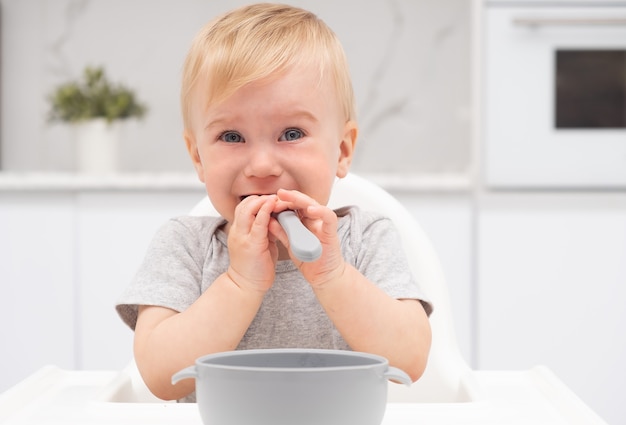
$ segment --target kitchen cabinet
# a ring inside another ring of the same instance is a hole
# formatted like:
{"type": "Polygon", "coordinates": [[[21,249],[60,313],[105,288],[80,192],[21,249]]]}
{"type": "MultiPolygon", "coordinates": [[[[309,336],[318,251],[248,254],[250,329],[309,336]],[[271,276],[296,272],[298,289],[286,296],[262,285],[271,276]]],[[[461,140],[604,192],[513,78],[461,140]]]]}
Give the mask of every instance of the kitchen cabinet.
{"type": "MultiPolygon", "coordinates": [[[[626,321],[622,300],[626,298],[626,192],[479,192],[457,186],[432,188],[391,186],[389,191],[409,209],[430,237],[442,263],[448,283],[460,350],[473,368],[491,370],[525,370],[540,363],[546,365],[609,423],[621,415],[617,385],[626,379],[626,370],[622,360],[626,355],[622,326],[626,321]]],[[[132,332],[121,323],[113,307],[116,299],[133,276],[155,231],[170,217],[186,213],[204,194],[202,186],[185,182],[165,183],[149,178],[150,184],[114,181],[106,184],[84,180],[78,184],[46,178],[22,191],[0,179],[0,280],[3,289],[0,332],[4,348],[0,368],[0,391],[10,387],[44,365],[52,364],[69,369],[121,369],[132,357],[132,332]]]]}
{"type": "Polygon", "coordinates": [[[0,298],[0,339],[2,343],[0,371],[0,392],[46,364],[56,364],[62,367],[74,367],[76,358],[75,346],[76,328],[74,262],[75,246],[74,242],[75,226],[74,198],[66,194],[43,194],[35,197],[18,193],[0,194],[0,283],[2,294],[0,298]]]}
{"type": "Polygon", "coordinates": [[[132,332],[118,317],[114,307],[117,298],[130,281],[141,262],[148,246],[157,229],[171,217],[186,214],[203,196],[203,192],[177,193],[125,192],[114,191],[110,192],[82,192],[77,198],[76,242],[80,249],[75,258],[77,279],[80,284],[77,290],[77,307],[80,318],[77,340],[79,366],[83,369],[119,369],[126,365],[132,357],[132,332]]]}
{"type": "Polygon", "coordinates": [[[134,274],[154,233],[168,218],[186,213],[204,194],[202,187],[190,189],[186,186],[180,190],[142,189],[132,188],[128,190],[86,185],[78,189],[60,184],[42,191],[31,186],[24,191],[0,191],[0,278],[3,293],[0,314],[0,338],[3,348],[0,369],[0,391],[7,389],[44,365],[50,364],[69,369],[121,369],[132,358],[132,333],[119,319],[114,309],[115,301],[134,274]]]}
{"type": "MultiPolygon", "coordinates": [[[[0,273],[3,290],[10,291],[0,311],[1,334],[4,350],[0,373],[0,391],[8,388],[44,365],[52,364],[69,369],[104,369],[121,370],[132,357],[132,333],[119,319],[114,309],[115,301],[135,273],[155,232],[168,218],[188,212],[204,195],[204,190],[193,177],[168,183],[167,177],[155,178],[136,177],[125,182],[123,177],[103,181],[70,177],[45,176],[25,185],[21,180],[0,180],[0,273]]],[[[448,279],[461,348],[468,359],[471,353],[471,307],[469,303],[471,269],[469,261],[471,212],[469,195],[453,184],[451,189],[439,188],[437,194],[423,188],[403,190],[396,186],[392,193],[405,204],[422,225],[438,251],[448,279]]]]}
{"type": "Polygon", "coordinates": [[[626,341],[623,328],[626,323],[626,311],[623,307],[626,291],[626,193],[538,193],[491,193],[482,198],[478,220],[477,257],[477,367],[481,369],[525,369],[537,364],[545,364],[587,403],[611,424],[624,417],[621,400],[622,384],[626,379],[626,341]]]}

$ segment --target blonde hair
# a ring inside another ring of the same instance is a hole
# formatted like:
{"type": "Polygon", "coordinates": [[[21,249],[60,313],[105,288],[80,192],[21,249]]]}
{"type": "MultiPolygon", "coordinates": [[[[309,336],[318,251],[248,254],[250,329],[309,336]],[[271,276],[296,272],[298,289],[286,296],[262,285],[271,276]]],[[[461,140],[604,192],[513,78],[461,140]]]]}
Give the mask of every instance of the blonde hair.
{"type": "Polygon", "coordinates": [[[236,9],[208,23],[196,36],[184,63],[181,96],[183,120],[186,128],[191,128],[190,110],[193,96],[200,81],[204,82],[206,106],[223,101],[246,84],[276,75],[294,66],[319,67],[320,82],[325,78],[332,78],[337,98],[347,121],[356,120],[354,96],[346,57],[343,48],[333,31],[320,19],[312,13],[302,9],[286,5],[262,3],[236,9]]]}

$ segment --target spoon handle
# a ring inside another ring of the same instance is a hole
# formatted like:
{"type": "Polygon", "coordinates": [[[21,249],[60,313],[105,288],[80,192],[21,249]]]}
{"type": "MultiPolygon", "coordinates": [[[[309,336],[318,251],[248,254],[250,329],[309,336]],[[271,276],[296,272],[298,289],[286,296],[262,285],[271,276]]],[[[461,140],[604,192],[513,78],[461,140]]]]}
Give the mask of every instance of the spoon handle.
{"type": "Polygon", "coordinates": [[[287,210],[277,214],[277,219],[286,232],[289,239],[290,248],[297,259],[306,262],[311,262],[317,260],[321,256],[322,250],[321,244],[314,234],[304,226],[294,211],[287,210]]]}

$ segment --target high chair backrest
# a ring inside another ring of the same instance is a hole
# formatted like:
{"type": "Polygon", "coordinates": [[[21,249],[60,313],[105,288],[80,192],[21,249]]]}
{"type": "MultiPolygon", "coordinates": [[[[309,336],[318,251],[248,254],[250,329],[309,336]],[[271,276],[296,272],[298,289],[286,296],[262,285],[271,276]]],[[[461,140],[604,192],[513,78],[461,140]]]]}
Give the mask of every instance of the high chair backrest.
{"type": "MultiPolygon", "coordinates": [[[[409,388],[394,384],[389,386],[389,401],[398,402],[446,402],[469,401],[473,396],[467,385],[466,379],[470,369],[460,354],[456,340],[447,287],[440,263],[431,243],[411,213],[396,199],[383,189],[371,182],[352,173],[336,182],[328,205],[334,209],[349,205],[358,205],[361,209],[379,212],[390,218],[398,230],[402,240],[404,250],[415,278],[434,306],[434,311],[430,316],[433,338],[429,361],[424,375],[409,388]]],[[[190,215],[213,215],[217,214],[207,197],[191,211],[190,215]]]]}

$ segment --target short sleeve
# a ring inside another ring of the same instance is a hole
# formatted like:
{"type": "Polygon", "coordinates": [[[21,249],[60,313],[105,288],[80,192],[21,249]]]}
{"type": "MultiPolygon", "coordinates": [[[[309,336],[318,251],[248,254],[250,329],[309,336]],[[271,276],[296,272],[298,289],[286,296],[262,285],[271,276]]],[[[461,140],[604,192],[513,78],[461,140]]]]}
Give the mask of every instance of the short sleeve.
{"type": "Polygon", "coordinates": [[[203,265],[211,244],[211,235],[218,224],[217,219],[208,217],[187,217],[170,220],[159,229],[152,240],[144,259],[131,283],[119,299],[116,306],[117,311],[121,318],[132,330],[136,326],[138,305],[150,305],[166,307],[178,311],[182,311],[189,307],[201,294],[202,276],[203,265]]]}
{"type": "Polygon", "coordinates": [[[349,235],[346,235],[342,243],[350,246],[344,251],[350,253],[354,266],[366,277],[389,295],[397,299],[415,299],[420,301],[429,316],[434,308],[415,280],[411,271],[397,230],[390,219],[375,213],[363,211],[351,206],[347,212],[337,212],[346,215],[341,226],[349,227],[349,235]],[[350,226],[347,226],[346,220],[350,222],[350,226]]]}

